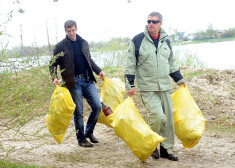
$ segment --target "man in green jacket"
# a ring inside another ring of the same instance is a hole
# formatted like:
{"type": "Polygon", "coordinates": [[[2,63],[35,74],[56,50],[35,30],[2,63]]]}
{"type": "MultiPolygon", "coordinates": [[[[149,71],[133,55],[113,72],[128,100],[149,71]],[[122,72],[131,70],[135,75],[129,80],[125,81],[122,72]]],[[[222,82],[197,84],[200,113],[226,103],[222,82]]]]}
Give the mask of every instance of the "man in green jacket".
{"type": "MultiPolygon", "coordinates": [[[[136,94],[136,89],[134,83],[135,77],[142,100],[149,112],[149,119],[148,123],[153,131],[166,138],[160,145],[160,157],[175,161],[178,161],[178,157],[173,154],[174,138],[173,104],[172,99],[172,82],[171,77],[178,85],[186,85],[179,69],[176,64],[168,37],[165,31],[161,28],[162,24],[162,15],[158,12],[151,12],[148,17],[147,25],[144,32],[139,34],[134,37],[130,44],[127,56],[125,71],[126,86],[128,95],[132,96],[136,94]]],[[[159,159],[159,154],[157,148],[151,156],[155,159],[159,159]]]]}

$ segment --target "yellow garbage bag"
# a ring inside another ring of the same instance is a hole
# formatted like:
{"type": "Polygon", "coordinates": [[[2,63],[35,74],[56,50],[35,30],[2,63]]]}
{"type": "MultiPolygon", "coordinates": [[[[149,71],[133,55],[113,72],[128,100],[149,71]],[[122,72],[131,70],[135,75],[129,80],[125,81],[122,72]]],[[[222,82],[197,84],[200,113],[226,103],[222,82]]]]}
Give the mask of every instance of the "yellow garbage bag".
{"type": "MultiPolygon", "coordinates": [[[[100,101],[109,106],[114,111],[117,106],[121,103],[123,102],[123,98],[125,93],[125,84],[120,79],[116,78],[109,78],[105,77],[103,82],[102,85],[101,92],[100,101]]],[[[107,116],[106,117],[102,111],[101,112],[99,116],[98,121],[98,122],[106,125],[112,128],[112,125],[109,123],[111,123],[113,119],[112,115],[107,116]]]]}
{"type": "Polygon", "coordinates": [[[174,119],[175,133],[177,137],[182,143],[185,148],[191,148],[198,144],[200,139],[204,132],[205,128],[205,119],[202,114],[200,110],[190,93],[187,86],[186,87],[182,86],[173,94],[174,119]]]}
{"type": "Polygon", "coordinates": [[[144,120],[140,114],[139,113],[133,101],[132,97],[129,97],[119,105],[118,106],[114,112],[114,113],[109,116],[113,118],[113,122],[111,124],[113,127],[115,134],[121,138],[132,151],[139,159],[140,161],[144,161],[148,159],[156,148],[160,142],[164,141],[165,138],[162,137],[153,131],[152,130],[144,120]]]}
{"type": "Polygon", "coordinates": [[[45,117],[45,122],[49,131],[56,141],[60,144],[62,141],[64,137],[66,131],[72,118],[73,114],[74,111],[76,106],[73,101],[69,91],[67,88],[57,85],[55,90],[51,98],[50,103],[49,112],[45,117]]]}
{"type": "Polygon", "coordinates": [[[102,123],[112,128],[117,136],[119,136],[126,144],[139,159],[141,161],[145,161],[153,152],[156,148],[159,142],[161,142],[165,139],[156,133],[151,130],[151,129],[139,113],[131,97],[128,97],[125,101],[123,99],[125,92],[125,84],[120,80],[115,78],[111,79],[106,77],[102,85],[101,94],[100,100],[109,106],[110,106],[113,111],[112,115],[107,116],[106,117],[102,111],[99,117],[98,122],[102,123]]]}

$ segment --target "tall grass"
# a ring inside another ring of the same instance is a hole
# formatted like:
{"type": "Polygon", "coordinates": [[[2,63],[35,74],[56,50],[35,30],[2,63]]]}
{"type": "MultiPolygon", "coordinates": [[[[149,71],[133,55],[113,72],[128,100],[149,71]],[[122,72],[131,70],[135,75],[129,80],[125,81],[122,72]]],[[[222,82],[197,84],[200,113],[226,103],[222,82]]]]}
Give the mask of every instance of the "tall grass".
{"type": "Polygon", "coordinates": [[[115,67],[124,66],[126,58],[127,50],[110,51],[103,50],[105,51],[101,51],[93,53],[93,58],[94,60],[99,66],[104,67],[115,67]]]}
{"type": "Polygon", "coordinates": [[[127,52],[128,44],[126,41],[122,41],[119,39],[112,39],[108,44],[102,48],[96,49],[92,49],[96,52],[92,52],[92,56],[95,61],[99,66],[104,67],[113,67],[124,66],[127,52]]]}
{"type": "Polygon", "coordinates": [[[20,71],[16,73],[4,73],[0,74],[0,95],[1,93],[0,100],[0,118],[1,122],[0,126],[9,129],[13,128],[17,129],[29,121],[39,116],[44,115],[47,113],[49,105],[48,100],[50,100],[50,97],[53,90],[50,83],[49,72],[47,65],[39,68],[33,68],[29,70],[20,71]]]}
{"type": "Polygon", "coordinates": [[[193,53],[189,51],[181,52],[179,50],[174,53],[176,60],[177,65],[181,67],[185,67],[198,68],[205,68],[207,67],[206,63],[205,63],[198,58],[196,54],[193,54],[193,53]]]}

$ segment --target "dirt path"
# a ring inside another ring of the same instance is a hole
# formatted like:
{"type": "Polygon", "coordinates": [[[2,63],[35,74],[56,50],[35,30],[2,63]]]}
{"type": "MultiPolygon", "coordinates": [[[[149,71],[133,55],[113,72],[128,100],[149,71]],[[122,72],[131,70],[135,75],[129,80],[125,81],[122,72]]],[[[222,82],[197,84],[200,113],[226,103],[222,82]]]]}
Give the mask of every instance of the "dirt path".
{"type": "Polygon", "coordinates": [[[13,130],[2,132],[0,139],[0,158],[8,158],[33,165],[61,168],[67,167],[68,168],[78,168],[82,167],[87,168],[110,167],[136,167],[142,167],[146,168],[151,167],[160,167],[165,168],[170,167],[183,168],[187,168],[191,167],[196,168],[219,168],[217,167],[230,168],[235,167],[235,139],[227,135],[227,137],[215,134],[208,134],[206,130],[198,145],[191,149],[185,149],[176,137],[176,144],[174,149],[180,160],[177,162],[173,162],[166,159],[153,160],[151,157],[144,163],[139,161],[138,159],[125,144],[122,140],[115,135],[113,130],[102,124],[98,123],[94,134],[99,138],[100,142],[93,147],[88,149],[78,146],[76,142],[74,130],[74,125],[72,120],[62,144],[57,144],[55,140],[50,136],[44,122],[44,118],[42,117],[35,121],[27,124],[22,128],[20,129],[21,133],[17,133],[13,130]]]}

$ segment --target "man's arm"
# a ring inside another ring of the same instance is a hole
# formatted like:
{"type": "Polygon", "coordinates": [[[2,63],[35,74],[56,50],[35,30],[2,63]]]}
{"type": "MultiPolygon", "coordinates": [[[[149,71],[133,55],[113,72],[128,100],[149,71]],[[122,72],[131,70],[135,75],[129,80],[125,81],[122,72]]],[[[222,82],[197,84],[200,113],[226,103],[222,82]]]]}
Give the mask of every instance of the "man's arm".
{"type": "Polygon", "coordinates": [[[91,56],[90,58],[91,66],[93,71],[98,75],[102,72],[101,68],[91,59],[91,56]]]}
{"type": "Polygon", "coordinates": [[[168,41],[168,45],[171,51],[169,58],[168,62],[169,61],[170,74],[169,74],[174,81],[179,85],[183,84],[184,86],[186,85],[183,77],[177,65],[176,64],[176,60],[173,53],[172,48],[172,47],[169,40],[168,41]]]}
{"type": "Polygon", "coordinates": [[[129,47],[126,60],[125,71],[125,79],[126,89],[129,96],[132,96],[136,94],[136,89],[134,83],[136,71],[136,65],[135,48],[134,44],[131,40],[129,47]]]}
{"type": "Polygon", "coordinates": [[[170,74],[170,75],[175,82],[179,85],[184,84],[182,85],[186,86],[184,79],[180,71],[181,70],[178,70],[174,72],[170,74]]]}

